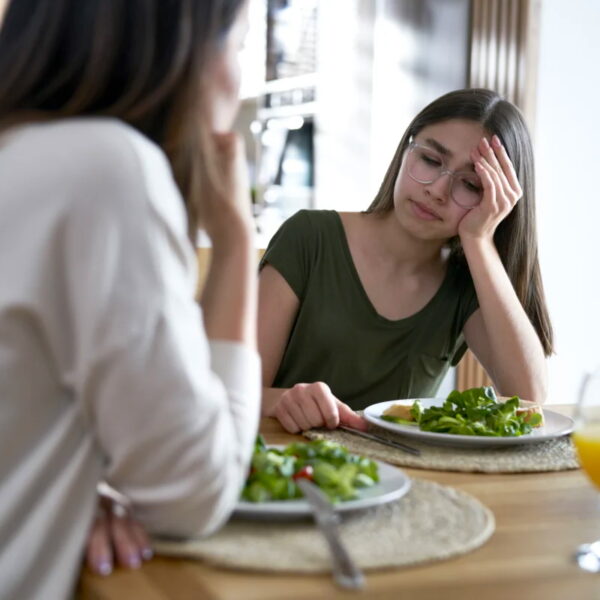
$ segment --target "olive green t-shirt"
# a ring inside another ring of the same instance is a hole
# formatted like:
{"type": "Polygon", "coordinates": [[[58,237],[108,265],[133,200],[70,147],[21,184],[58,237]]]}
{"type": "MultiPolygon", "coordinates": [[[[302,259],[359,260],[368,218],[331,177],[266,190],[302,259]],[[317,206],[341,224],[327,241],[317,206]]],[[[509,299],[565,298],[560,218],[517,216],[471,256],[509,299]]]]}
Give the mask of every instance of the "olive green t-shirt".
{"type": "Polygon", "coordinates": [[[466,346],[462,332],[465,322],[477,307],[477,300],[471,279],[450,262],[442,284],[432,299],[417,314],[398,320],[390,320],[377,313],[364,290],[353,261],[339,213],[329,210],[302,210],[287,220],[273,237],[261,262],[261,267],[268,262],[280,272],[300,300],[300,305],[273,387],[289,388],[297,383],[326,382],[336,396],[356,410],[377,402],[393,399],[434,396],[450,364],[455,365],[465,352],[466,346]]]}

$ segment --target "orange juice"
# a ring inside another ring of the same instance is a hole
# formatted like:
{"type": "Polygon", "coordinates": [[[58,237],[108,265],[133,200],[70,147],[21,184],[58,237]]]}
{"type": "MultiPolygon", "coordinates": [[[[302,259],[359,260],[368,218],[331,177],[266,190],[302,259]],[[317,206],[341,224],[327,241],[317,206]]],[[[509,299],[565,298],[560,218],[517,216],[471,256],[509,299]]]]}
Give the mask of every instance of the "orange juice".
{"type": "Polygon", "coordinates": [[[600,487],[600,422],[584,426],[573,433],[572,438],[577,449],[581,465],[595,485],[600,487]]]}

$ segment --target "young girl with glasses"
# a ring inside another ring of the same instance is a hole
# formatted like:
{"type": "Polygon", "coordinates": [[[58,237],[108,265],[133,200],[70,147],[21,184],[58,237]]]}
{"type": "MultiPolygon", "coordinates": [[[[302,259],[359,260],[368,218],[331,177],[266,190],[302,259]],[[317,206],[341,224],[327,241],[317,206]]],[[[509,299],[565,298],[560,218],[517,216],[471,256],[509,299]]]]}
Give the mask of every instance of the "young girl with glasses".
{"type": "Polygon", "coordinates": [[[542,402],[546,396],[547,378],[545,357],[552,353],[552,330],[546,307],[537,254],[533,159],[530,135],[518,108],[484,88],[454,91],[432,102],[414,118],[401,140],[376,197],[365,212],[301,211],[289,219],[273,237],[262,261],[259,282],[259,348],[263,362],[263,414],[275,417],[292,433],[318,426],[336,427],[340,423],[362,429],[366,424],[354,411],[383,400],[434,396],[450,365],[456,365],[468,347],[474,352],[500,393],[542,402]]]}

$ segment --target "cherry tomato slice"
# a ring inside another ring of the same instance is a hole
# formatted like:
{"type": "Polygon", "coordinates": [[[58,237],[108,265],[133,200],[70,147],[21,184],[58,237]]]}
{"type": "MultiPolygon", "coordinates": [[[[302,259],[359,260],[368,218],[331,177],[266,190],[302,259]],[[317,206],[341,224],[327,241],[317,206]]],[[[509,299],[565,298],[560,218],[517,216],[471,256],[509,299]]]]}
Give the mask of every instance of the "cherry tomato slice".
{"type": "Polygon", "coordinates": [[[293,475],[293,479],[297,479],[304,478],[313,481],[313,467],[310,465],[306,465],[293,475]]]}

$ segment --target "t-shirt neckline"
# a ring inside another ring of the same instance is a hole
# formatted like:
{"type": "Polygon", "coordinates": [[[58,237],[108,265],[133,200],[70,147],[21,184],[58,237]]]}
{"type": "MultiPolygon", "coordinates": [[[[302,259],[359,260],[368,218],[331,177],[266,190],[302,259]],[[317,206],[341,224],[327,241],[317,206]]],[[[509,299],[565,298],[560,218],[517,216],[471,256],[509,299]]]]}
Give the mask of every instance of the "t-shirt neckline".
{"type": "Polygon", "coordinates": [[[363,300],[373,315],[382,322],[393,326],[397,326],[409,324],[423,316],[438,300],[442,295],[444,290],[448,283],[450,276],[450,269],[447,268],[442,282],[432,297],[421,309],[409,316],[398,319],[389,319],[378,312],[374,306],[365,290],[359,275],[351,253],[345,228],[339,212],[333,210],[338,227],[339,239],[347,264],[355,284],[363,300]]]}

